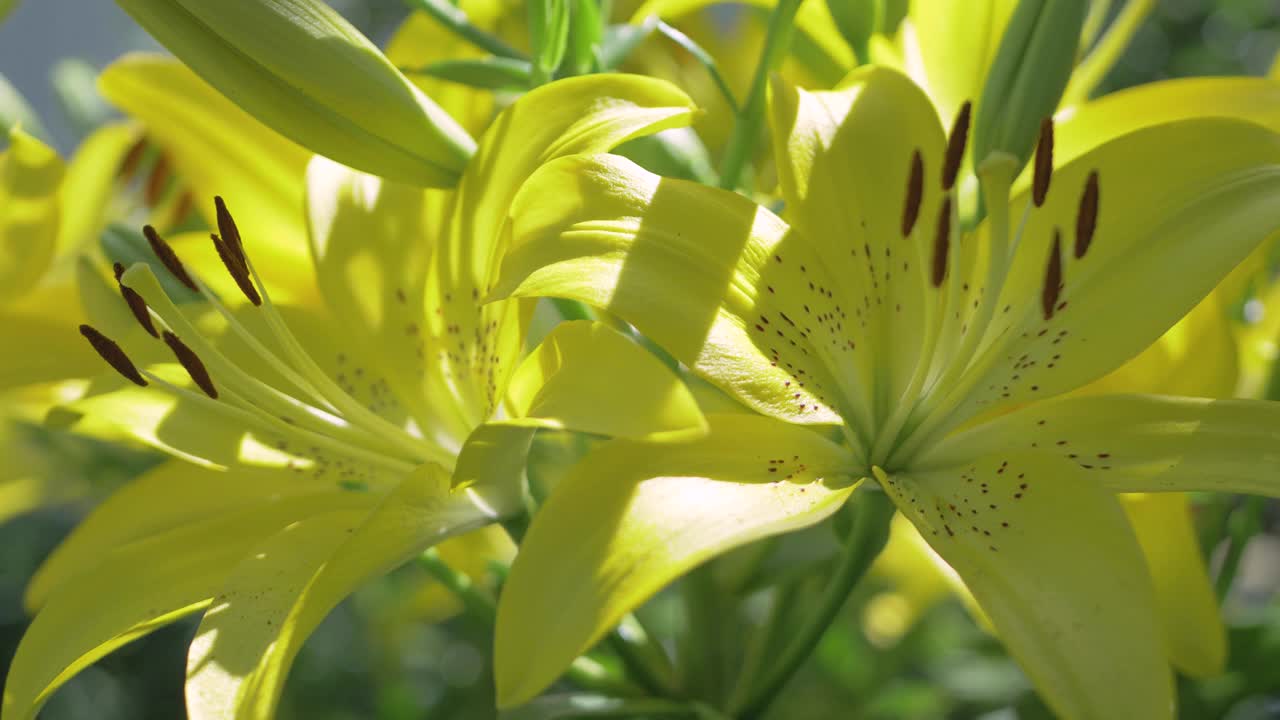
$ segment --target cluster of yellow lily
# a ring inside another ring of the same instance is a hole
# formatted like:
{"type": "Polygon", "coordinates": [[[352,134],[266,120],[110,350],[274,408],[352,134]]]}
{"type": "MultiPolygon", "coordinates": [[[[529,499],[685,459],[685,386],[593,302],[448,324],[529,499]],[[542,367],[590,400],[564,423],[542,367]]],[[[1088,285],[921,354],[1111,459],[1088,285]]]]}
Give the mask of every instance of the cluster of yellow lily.
{"type": "MultiPolygon", "coordinates": [[[[1160,718],[1175,714],[1174,672],[1212,676],[1225,664],[1225,632],[1184,491],[1206,490],[1280,497],[1280,406],[1264,400],[1280,319],[1280,289],[1256,293],[1249,324],[1228,312],[1268,269],[1269,239],[1280,224],[1280,83],[1266,78],[1177,79],[1090,99],[1152,3],[1132,0],[1108,23],[1109,2],[915,0],[890,35],[879,30],[885,3],[757,2],[768,18],[751,42],[796,51],[760,64],[705,25],[705,0],[651,0],[610,30],[640,42],[660,32],[715,59],[715,74],[655,51],[629,60],[651,76],[610,72],[602,35],[575,45],[599,3],[537,1],[521,23],[502,2],[421,3],[382,51],[318,0],[117,0],[176,57],[129,55],[102,71],[98,89],[128,120],[94,131],[69,162],[17,127],[0,164],[0,383],[6,451],[0,513],[13,514],[72,495],[9,430],[57,416],[60,432],[154,448],[173,457],[110,495],[46,560],[25,594],[34,617],[4,682],[3,716],[30,718],[67,679],[120,646],[188,615],[201,617],[187,660],[186,702],[191,718],[271,718],[297,650],[331,609],[363,584],[430,551],[486,595],[483,556],[511,564],[493,609],[497,706],[527,704],[563,676],[590,676],[584,655],[665,586],[727,551],[841,516],[853,522],[815,619],[731,696],[697,698],[730,717],[758,718],[870,565],[908,596],[890,635],[950,586],[967,595],[1055,712],[1068,718],[1160,718]],[[595,444],[552,488],[531,488],[526,467],[536,433],[590,433],[595,444]],[[529,343],[540,297],[578,313],[529,343]],[[654,148],[683,157],[686,180],[651,173],[654,148]],[[139,231],[114,245],[97,242],[105,227],[125,223],[139,231]],[[704,158],[736,155],[717,178],[704,158]]],[[[689,700],[671,677],[647,678],[659,696],[689,700]]]]}

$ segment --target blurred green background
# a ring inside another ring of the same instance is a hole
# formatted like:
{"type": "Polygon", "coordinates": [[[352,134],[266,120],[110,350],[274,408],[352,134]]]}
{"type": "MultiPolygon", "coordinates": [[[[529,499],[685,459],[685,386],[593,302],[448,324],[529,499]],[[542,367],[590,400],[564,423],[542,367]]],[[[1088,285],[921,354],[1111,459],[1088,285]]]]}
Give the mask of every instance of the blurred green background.
{"type": "MultiPolygon", "coordinates": [[[[865,582],[806,667],[776,706],[777,718],[1048,718],[1021,675],[992,638],[976,628],[958,602],[948,600],[931,610],[903,637],[891,643],[870,640],[862,622],[869,602],[883,587],[865,582]]],[[[486,632],[459,619],[432,626],[403,613],[400,588],[413,581],[411,568],[365,590],[333,614],[305,648],[294,668],[280,715],[287,718],[492,718],[491,682],[485,659],[486,632]]],[[[0,70],[35,107],[55,145],[66,154],[109,110],[83,93],[96,70],[126,50],[157,47],[113,3],[79,0],[26,0],[0,28],[0,70]]],[[[1109,90],[1169,77],[1223,74],[1264,74],[1280,46],[1280,0],[1162,0],[1104,86],[1109,90]]],[[[1231,624],[1231,668],[1222,678],[1180,684],[1183,718],[1280,719],[1280,606],[1275,599],[1280,580],[1280,516],[1275,502],[1265,504],[1262,516],[1264,532],[1251,540],[1225,611],[1231,624]]],[[[52,719],[181,718],[185,647],[195,627],[181,623],[127,647],[82,673],[55,696],[41,717],[52,719]]],[[[89,508],[87,501],[24,515],[0,526],[0,671],[5,670],[27,623],[20,598],[31,572],[89,508]]],[[[38,428],[26,428],[31,448],[57,454],[60,473],[81,475],[102,492],[151,465],[152,457],[68,442],[38,428]]],[[[398,0],[334,0],[332,4],[373,38],[383,38],[405,15],[398,0]]],[[[1216,498],[1201,507],[1206,518],[1231,512],[1235,500],[1216,498]]],[[[661,597],[646,611],[659,626],[671,615],[661,597]]]]}

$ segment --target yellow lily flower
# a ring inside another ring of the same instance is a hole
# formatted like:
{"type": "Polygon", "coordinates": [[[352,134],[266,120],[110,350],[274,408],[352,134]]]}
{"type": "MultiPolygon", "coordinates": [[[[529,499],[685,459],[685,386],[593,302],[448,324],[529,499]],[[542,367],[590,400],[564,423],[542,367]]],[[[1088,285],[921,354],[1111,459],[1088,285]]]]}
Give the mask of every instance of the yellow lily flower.
{"type": "Polygon", "coordinates": [[[217,202],[217,248],[245,302],[239,310],[224,308],[199,271],[184,265],[156,231],[147,232],[169,272],[198,291],[218,322],[210,330],[167,296],[149,265],[136,263],[119,277],[142,328],[116,342],[89,326],[81,331],[124,379],[109,378],[72,410],[125,425],[137,438],[195,464],[167,464],[124,488],[89,517],[43,566],[28,590],[28,605],[40,608],[16,655],[3,692],[5,717],[30,717],[68,677],[118,646],[185,615],[204,613],[188,661],[187,703],[191,717],[270,717],[296,650],[330,609],[359,585],[409,560],[438,541],[522,512],[520,487],[524,450],[536,428],[580,429],[635,439],[661,433],[700,432],[705,423],[691,395],[660,362],[615,331],[587,322],[564,324],[520,363],[527,307],[515,302],[481,305],[504,249],[504,222],[511,197],[536,166],[562,155],[602,151],[629,138],[687,122],[692,111],[686,96],[664,82],[612,74],[556,82],[525,95],[496,119],[454,194],[383,181],[317,157],[307,172],[306,218],[314,281],[327,303],[322,309],[275,304],[264,281],[279,269],[254,263],[252,233],[217,202]],[[141,348],[168,345],[178,363],[133,364],[141,348]],[[626,368],[628,383],[613,382],[616,365],[626,368]]]}
{"type": "MultiPolygon", "coordinates": [[[[963,231],[956,217],[956,181],[965,148],[967,113],[962,111],[948,139],[927,96],[910,80],[887,68],[856,70],[837,91],[813,93],[776,85],[769,113],[789,222],[734,194],[653,176],[625,160],[605,155],[564,158],[536,172],[513,204],[513,244],[493,297],[559,296],[603,307],[632,323],[686,365],[761,414],[757,417],[711,416],[708,437],[663,451],[619,440],[588,457],[538,513],[512,569],[498,615],[497,678],[500,705],[528,700],[623,614],[697,563],[744,542],[819,522],[847,501],[860,481],[870,478],[960,576],[1050,706],[1065,717],[1168,717],[1174,704],[1171,676],[1144,558],[1115,493],[1203,489],[1278,495],[1272,473],[1280,409],[1271,404],[1140,395],[1061,396],[1107,373],[1151,344],[1200,300],[1280,222],[1271,194],[1280,188],[1280,137],[1236,119],[1193,119],[1144,127],[1054,163],[1043,141],[1029,191],[1010,192],[1016,167],[998,157],[978,165],[990,216],[973,231],[963,231]],[[554,607],[564,621],[545,623],[554,607]],[[524,670],[532,656],[542,671],[524,670]]],[[[852,576],[864,558],[854,548],[840,577],[852,576]]],[[[857,500],[874,519],[875,494],[857,500]]]]}

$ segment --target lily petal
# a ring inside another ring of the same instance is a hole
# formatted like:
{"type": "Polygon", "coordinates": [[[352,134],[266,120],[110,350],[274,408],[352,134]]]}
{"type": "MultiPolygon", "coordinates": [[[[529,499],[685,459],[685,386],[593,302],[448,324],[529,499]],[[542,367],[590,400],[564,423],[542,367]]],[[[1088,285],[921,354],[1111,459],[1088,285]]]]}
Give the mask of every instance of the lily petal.
{"type": "MultiPolygon", "coordinates": [[[[326,495],[283,500],[221,515],[156,534],[116,548],[98,558],[93,565],[58,584],[22,638],[5,683],[3,709],[6,718],[33,718],[50,695],[73,675],[116,648],[180,618],[202,609],[216,593],[222,580],[256,544],[297,520],[317,513],[356,506],[351,493],[326,495]]],[[[129,518],[137,518],[129,507],[129,518]]]]}
{"type": "Polygon", "coordinates": [[[674,372],[634,342],[602,323],[576,321],[560,324],[516,370],[509,388],[510,409],[515,418],[504,422],[554,429],[573,430],[619,437],[641,438],[650,435],[706,431],[706,422],[693,395],[674,372]]]}
{"type": "MultiPolygon", "coordinates": [[[[1014,257],[992,323],[960,389],[950,396],[960,406],[952,421],[1068,391],[1100,377],[1146,348],[1199,302],[1280,223],[1280,207],[1272,201],[1280,186],[1280,136],[1248,123],[1218,119],[1196,119],[1145,128],[1101,146],[1054,173],[1054,187],[1072,189],[1051,194],[1042,209],[1032,212],[1014,257]],[[1074,230],[1085,176],[1097,169],[1103,188],[1095,233],[1084,254],[1069,240],[1063,242],[1058,277],[1047,271],[1058,232],[1074,230]],[[1045,289],[1051,281],[1061,284],[1056,292],[1045,289]]],[[[1026,200],[1016,199],[1012,207],[1021,208],[1026,200]]]]}
{"type": "Polygon", "coordinates": [[[861,393],[875,404],[875,415],[883,419],[889,405],[898,400],[914,373],[924,341],[926,299],[931,297],[926,270],[931,263],[935,210],[940,201],[944,134],[929,98],[909,79],[895,70],[867,66],[852,72],[835,92],[805,92],[775,81],[770,99],[770,116],[780,184],[788,221],[814,243],[814,249],[831,276],[841,280],[834,289],[841,306],[857,310],[858,322],[849,322],[848,336],[865,338],[854,351],[855,362],[872,374],[861,393]],[[904,239],[903,222],[916,157],[924,170],[914,212],[921,216],[904,239]]]}
{"type": "Polygon", "coordinates": [[[334,607],[362,583],[397,567],[444,538],[478,528],[493,521],[494,516],[464,492],[450,492],[447,471],[428,463],[406,478],[363,522],[352,522],[347,512],[315,517],[259,546],[258,556],[249,556],[228,578],[227,583],[203,621],[188,655],[187,702],[192,718],[272,718],[290,666],[300,646],[334,607]]]}
{"type": "Polygon", "coordinates": [[[912,42],[906,53],[908,57],[919,56],[919,66],[911,68],[913,77],[932,97],[944,118],[954,117],[964,101],[976,101],[981,96],[988,69],[993,62],[1006,26],[1017,4],[1016,0],[912,0],[908,16],[911,30],[903,35],[912,42]]]}
{"type": "Polygon", "coordinates": [[[1055,452],[1075,462],[1106,488],[1118,492],[1219,491],[1280,497],[1280,402],[1245,400],[1212,400],[1146,395],[1105,395],[1067,398],[1034,404],[951,437],[920,459],[923,466],[931,467],[952,462],[961,455],[996,451],[1000,448],[1034,448],[1055,452]]]}
{"type": "Polygon", "coordinates": [[[1273,129],[1280,129],[1280,83],[1268,78],[1237,77],[1223,78],[1182,78],[1145,84],[1119,91],[1064,111],[1055,118],[1053,155],[1057,164],[1064,165],[1099,146],[1142,128],[1198,117],[1227,117],[1251,121],[1273,129]]]}
{"type": "Polygon", "coordinates": [[[738,195],[689,182],[660,178],[621,158],[605,155],[572,157],[549,164],[532,177],[513,204],[512,247],[495,291],[495,295],[566,297],[607,309],[628,321],[680,360],[763,414],[798,423],[841,423],[835,408],[853,380],[830,378],[822,359],[852,351],[842,341],[833,348],[836,324],[846,321],[834,311],[827,322],[830,289],[837,287],[808,245],[773,214],[738,195]],[[813,311],[825,315],[820,325],[812,317],[813,311]]]}
{"type": "Polygon", "coordinates": [[[515,192],[539,166],[564,155],[605,151],[627,140],[691,122],[693,102],[672,84],[650,78],[618,74],[603,74],[570,78],[545,85],[520,98],[495,120],[460,182],[445,241],[437,249],[427,281],[427,338],[439,355],[438,369],[445,383],[453,385],[473,427],[493,413],[519,356],[525,335],[519,303],[479,304],[482,297],[489,294],[507,241],[503,230],[515,192]]]}
{"type": "Polygon", "coordinates": [[[0,278],[0,302],[10,301],[32,288],[40,279],[54,257],[60,217],[60,186],[66,168],[54,150],[27,133],[15,128],[8,133],[9,146],[0,156],[0,278]]]}
{"type": "MultiPolygon", "coordinates": [[[[311,153],[267,127],[201,80],[195,73],[173,59],[154,55],[130,54],[107,67],[99,78],[99,89],[108,100],[145,125],[149,134],[163,147],[177,174],[199,200],[195,206],[210,227],[218,227],[211,198],[222,195],[229,204],[259,267],[307,267],[307,236],[299,220],[303,215],[304,172],[311,153]]],[[[190,250],[183,248],[184,260],[199,267],[218,268],[222,266],[205,235],[190,250]]],[[[241,294],[222,272],[208,272],[207,280],[224,297],[234,302],[241,294]]],[[[285,286],[297,291],[302,274],[295,273],[282,277],[271,277],[274,295],[283,295],[285,286]]],[[[314,295],[313,289],[300,295],[314,295]]]]}
{"type": "Polygon", "coordinates": [[[553,682],[566,667],[626,614],[674,579],[713,556],[753,540],[815,524],[835,511],[854,489],[846,475],[852,464],[847,452],[807,430],[756,416],[711,416],[709,435],[687,443],[664,443],[658,453],[652,444],[621,440],[602,446],[578,464],[535,517],[503,589],[497,617],[496,670],[498,706],[507,707],[525,702],[553,682]]]}
{"type": "Polygon", "coordinates": [[[425,277],[433,249],[445,227],[445,212],[450,198],[449,194],[391,182],[351,169],[317,156],[307,169],[307,209],[316,282],[336,322],[347,333],[343,343],[358,350],[382,375],[396,398],[423,431],[446,448],[458,448],[470,429],[455,399],[451,386],[443,381],[441,372],[425,372],[427,366],[439,361],[433,352],[429,358],[423,335],[425,277]]]}
{"type": "Polygon", "coordinates": [[[991,620],[997,632],[1051,707],[1066,718],[1172,717],[1174,699],[1172,679],[1157,623],[1150,610],[1156,603],[1139,547],[1116,499],[1082,471],[1048,454],[981,454],[970,452],[958,463],[927,471],[912,469],[901,475],[880,477],[882,485],[934,549],[954,568],[991,620]]]}
{"type": "Polygon", "coordinates": [[[1121,495],[1121,500],[1141,546],[1155,587],[1157,608],[1167,650],[1174,666],[1187,675],[1194,677],[1212,677],[1223,672],[1227,654],[1227,636],[1212,583],[1202,556],[1187,496],[1181,493],[1121,495]]]}
{"type": "Polygon", "coordinates": [[[335,504],[371,504],[367,495],[330,485],[318,484],[303,476],[290,476],[242,467],[233,472],[210,470],[179,461],[169,461],[116,490],[79,524],[45,561],[27,586],[24,600],[28,610],[37,611],[64,582],[92,569],[115,549],[219,517],[226,517],[258,507],[299,499],[303,504],[322,497],[333,497],[335,504]]]}

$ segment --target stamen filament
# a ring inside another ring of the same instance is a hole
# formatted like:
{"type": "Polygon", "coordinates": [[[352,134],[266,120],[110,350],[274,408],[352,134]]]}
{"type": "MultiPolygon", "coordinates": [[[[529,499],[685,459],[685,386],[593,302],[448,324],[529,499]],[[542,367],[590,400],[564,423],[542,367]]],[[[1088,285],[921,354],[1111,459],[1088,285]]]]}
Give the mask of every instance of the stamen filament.
{"type": "MultiPolygon", "coordinates": [[[[313,407],[257,379],[226,358],[220,351],[204,338],[203,334],[183,315],[162,290],[157,279],[146,264],[138,264],[126,272],[126,277],[148,301],[153,313],[177,334],[186,337],[188,342],[219,378],[220,383],[225,387],[255,399],[258,404],[273,414],[291,418],[320,432],[346,436],[367,445],[395,453],[404,449],[389,443],[390,438],[358,430],[342,418],[313,407]]],[[[423,460],[420,452],[408,456],[415,460],[423,460]]],[[[422,450],[415,445],[414,450],[422,450]]]]}
{"type": "Polygon", "coordinates": [[[369,410],[339,387],[314,361],[292,333],[278,312],[252,260],[245,256],[246,264],[263,299],[262,309],[266,320],[280,341],[286,354],[299,372],[309,379],[320,393],[351,422],[361,426],[412,453],[420,459],[433,460],[447,467],[452,467],[457,458],[435,444],[409,434],[405,429],[394,424],[369,410]]]}
{"type": "Polygon", "coordinates": [[[226,396],[236,404],[219,401],[169,382],[148,370],[142,370],[142,374],[154,384],[177,396],[232,419],[239,424],[252,427],[260,432],[280,434],[299,438],[316,447],[322,447],[345,456],[398,473],[412,472],[417,465],[352,445],[327,435],[286,423],[278,418],[265,412],[255,403],[249,402],[233,391],[228,391],[226,396]]]}

